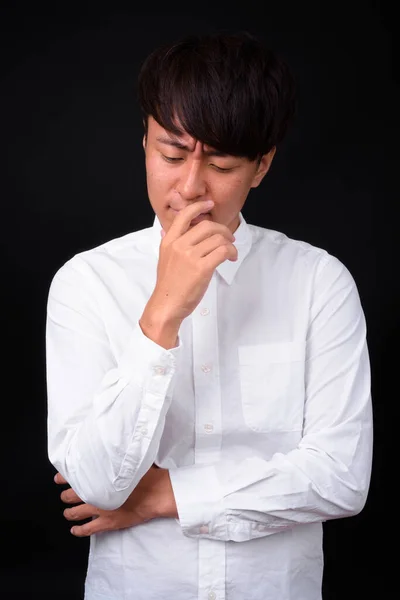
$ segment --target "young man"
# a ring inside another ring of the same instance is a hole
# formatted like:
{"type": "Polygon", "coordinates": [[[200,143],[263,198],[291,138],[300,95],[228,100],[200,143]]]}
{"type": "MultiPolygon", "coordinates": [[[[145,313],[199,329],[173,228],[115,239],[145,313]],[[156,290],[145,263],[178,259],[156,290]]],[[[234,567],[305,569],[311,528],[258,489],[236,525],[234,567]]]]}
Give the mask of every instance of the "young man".
{"type": "Polygon", "coordinates": [[[55,274],[49,291],[47,328],[48,444],[50,461],[58,471],[55,481],[71,485],[61,496],[71,506],[64,513],[70,521],[92,520],[71,530],[77,536],[90,535],[90,554],[85,589],[85,600],[159,599],[195,600],[320,600],[323,567],[322,522],[358,514],[365,504],[370,478],[372,443],[370,375],[365,322],[355,282],[346,267],[325,251],[266,228],[247,224],[240,212],[250,191],[262,182],[295,111],[294,84],[287,65],[248,33],[191,37],[158,49],[144,62],[139,79],[139,96],[144,118],[144,148],[149,199],[156,216],[153,225],[73,256],[55,274]]]}

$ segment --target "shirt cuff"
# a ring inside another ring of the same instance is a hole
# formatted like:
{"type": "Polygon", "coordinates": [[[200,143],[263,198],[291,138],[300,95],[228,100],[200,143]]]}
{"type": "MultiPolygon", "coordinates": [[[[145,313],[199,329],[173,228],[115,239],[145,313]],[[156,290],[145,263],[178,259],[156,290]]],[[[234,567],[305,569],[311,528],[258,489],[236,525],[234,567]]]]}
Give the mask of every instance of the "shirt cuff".
{"type": "Polygon", "coordinates": [[[177,362],[182,351],[183,345],[178,335],[178,346],[168,350],[159,345],[145,335],[142,330],[139,323],[136,324],[125,349],[118,361],[118,370],[122,378],[134,383],[138,386],[155,395],[165,396],[168,390],[172,377],[176,370],[177,362]]]}
{"type": "Polygon", "coordinates": [[[214,466],[210,465],[197,465],[171,469],[169,472],[181,528],[183,533],[188,536],[220,540],[227,539],[227,524],[225,512],[223,505],[223,496],[222,489],[218,480],[214,466]]]}

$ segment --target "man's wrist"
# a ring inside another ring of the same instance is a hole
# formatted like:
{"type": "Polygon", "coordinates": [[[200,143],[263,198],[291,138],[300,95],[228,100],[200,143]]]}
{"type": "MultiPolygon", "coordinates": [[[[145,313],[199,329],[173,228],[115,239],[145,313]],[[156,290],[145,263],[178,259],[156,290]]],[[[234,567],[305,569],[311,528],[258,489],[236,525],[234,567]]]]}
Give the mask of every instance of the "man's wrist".
{"type": "Polygon", "coordinates": [[[155,511],[156,513],[154,518],[158,518],[162,517],[167,518],[179,518],[169,472],[167,469],[159,469],[159,477],[157,485],[160,493],[159,496],[159,500],[156,504],[155,511]]]}
{"type": "Polygon", "coordinates": [[[146,306],[140,319],[139,324],[144,334],[147,337],[159,345],[167,349],[175,348],[178,344],[178,337],[181,321],[170,317],[161,310],[153,307],[150,300],[146,306]]]}

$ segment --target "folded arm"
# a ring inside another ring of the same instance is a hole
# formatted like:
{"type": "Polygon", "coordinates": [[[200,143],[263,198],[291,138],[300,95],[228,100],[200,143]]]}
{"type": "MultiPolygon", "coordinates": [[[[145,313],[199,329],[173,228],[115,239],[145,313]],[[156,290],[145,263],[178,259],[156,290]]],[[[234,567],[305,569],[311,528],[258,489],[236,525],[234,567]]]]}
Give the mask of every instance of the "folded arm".
{"type": "Polygon", "coordinates": [[[369,484],[372,458],[372,415],[370,389],[370,371],[366,337],[366,325],[357,290],[351,275],[339,261],[332,257],[320,273],[310,313],[305,372],[306,395],[302,438],[298,446],[287,454],[277,453],[268,461],[254,455],[240,461],[225,460],[212,464],[190,466],[169,470],[182,530],[185,535],[220,540],[243,541],[276,533],[298,525],[354,515],[361,511],[366,501],[369,484]]]}
{"type": "Polygon", "coordinates": [[[104,509],[115,509],[123,504],[155,460],[164,426],[165,416],[171,401],[176,365],[182,346],[166,350],[145,336],[138,322],[131,330],[124,351],[118,357],[112,352],[96,294],[96,287],[89,285],[94,276],[89,265],[76,256],[63,266],[53,278],[48,295],[46,334],[46,355],[48,410],[48,452],[50,461],[83,501],[104,509]]]}

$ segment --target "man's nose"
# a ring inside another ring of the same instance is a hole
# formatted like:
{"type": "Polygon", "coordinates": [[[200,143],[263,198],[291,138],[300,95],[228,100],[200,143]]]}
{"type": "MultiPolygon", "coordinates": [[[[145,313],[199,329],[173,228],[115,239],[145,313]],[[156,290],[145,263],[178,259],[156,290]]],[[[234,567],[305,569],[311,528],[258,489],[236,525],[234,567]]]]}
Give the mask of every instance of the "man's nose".
{"type": "Polygon", "coordinates": [[[205,195],[207,191],[206,181],[205,180],[203,167],[200,160],[188,160],[182,167],[179,182],[177,188],[177,190],[183,199],[188,200],[194,200],[205,195]]]}

